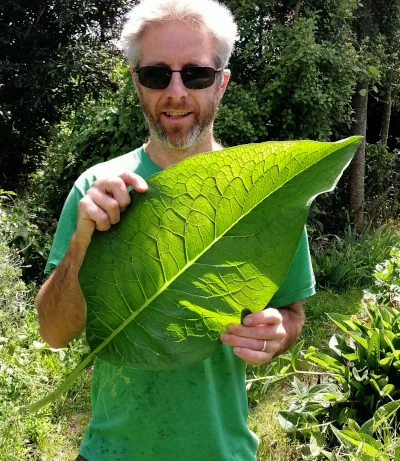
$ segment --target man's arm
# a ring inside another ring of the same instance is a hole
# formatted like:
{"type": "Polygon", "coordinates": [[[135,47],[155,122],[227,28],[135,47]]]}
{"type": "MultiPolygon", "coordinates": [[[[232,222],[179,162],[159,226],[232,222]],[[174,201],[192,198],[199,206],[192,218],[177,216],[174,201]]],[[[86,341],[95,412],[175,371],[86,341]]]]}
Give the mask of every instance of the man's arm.
{"type": "Polygon", "coordinates": [[[290,348],[293,343],[298,339],[304,322],[304,313],[301,302],[298,301],[278,309],[272,308],[268,308],[260,312],[247,315],[243,321],[243,325],[233,324],[228,326],[227,332],[221,335],[221,341],[224,343],[234,347],[234,353],[248,363],[252,365],[260,365],[268,362],[273,358],[283,353],[290,348]]]}
{"type": "Polygon", "coordinates": [[[51,347],[58,348],[66,346],[82,329],[85,324],[85,301],[79,285],[78,274],[93,233],[96,228],[100,231],[106,231],[120,220],[120,213],[125,210],[131,200],[126,186],[131,186],[138,192],[146,192],[147,184],[144,179],[134,173],[124,173],[117,178],[109,178],[95,181],[87,192],[85,197],[80,200],[78,208],[77,228],[71,239],[68,249],[62,260],[39,291],[36,302],[39,319],[39,330],[42,337],[51,347]]]}
{"type": "Polygon", "coordinates": [[[39,320],[39,331],[41,336],[51,347],[56,348],[65,347],[83,328],[85,324],[85,301],[78,280],[78,276],[79,270],[86,252],[86,248],[77,239],[76,234],[74,234],[71,240],[67,251],[63,259],[55,269],[41,288],[36,299],[36,303],[39,320]]]}

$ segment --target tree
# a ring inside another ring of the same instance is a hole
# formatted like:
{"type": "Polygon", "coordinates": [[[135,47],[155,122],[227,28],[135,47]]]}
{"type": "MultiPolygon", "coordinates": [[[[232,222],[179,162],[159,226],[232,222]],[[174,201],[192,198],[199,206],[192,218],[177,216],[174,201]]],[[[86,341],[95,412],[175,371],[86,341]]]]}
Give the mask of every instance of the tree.
{"type": "MultiPolygon", "coordinates": [[[[364,138],[351,165],[351,173],[349,185],[349,207],[358,231],[361,232],[364,226],[364,211],[365,145],[367,138],[367,121],[369,89],[372,82],[384,81],[384,106],[381,130],[381,140],[386,146],[388,137],[391,111],[392,70],[394,64],[398,63],[398,55],[397,51],[399,44],[398,32],[400,24],[400,2],[396,0],[380,0],[376,1],[368,0],[358,4],[354,26],[356,42],[356,47],[359,57],[360,66],[357,70],[359,76],[353,100],[354,115],[353,134],[363,136],[364,138]]],[[[374,85],[373,89],[376,94],[379,89],[374,85]]]]}
{"type": "Polygon", "coordinates": [[[400,66],[400,57],[399,53],[400,43],[400,0],[377,0],[378,7],[376,13],[379,24],[379,28],[380,32],[383,36],[383,42],[385,51],[384,56],[382,69],[383,79],[383,111],[380,135],[380,140],[386,147],[388,140],[389,130],[392,106],[392,89],[396,71],[400,66]]]}
{"type": "Polygon", "coordinates": [[[296,0],[257,0],[253,2],[244,2],[240,0],[224,0],[237,17],[240,37],[230,64],[233,81],[249,91],[257,93],[258,107],[263,109],[264,119],[259,126],[260,140],[275,139],[295,139],[304,138],[324,140],[334,140],[348,134],[351,121],[351,110],[350,99],[354,89],[356,74],[352,69],[356,56],[353,50],[348,44],[348,38],[351,32],[349,17],[353,14],[348,0],[313,1],[305,0],[301,3],[296,0]]]}
{"type": "Polygon", "coordinates": [[[127,4],[127,0],[114,0],[105,2],[68,0],[61,2],[54,0],[45,0],[34,2],[27,0],[2,0],[0,11],[0,107],[0,143],[1,147],[0,168],[0,187],[7,189],[16,187],[18,180],[35,169],[50,137],[52,127],[69,110],[80,105],[90,94],[95,100],[107,89],[112,88],[110,73],[113,67],[113,57],[117,55],[117,51],[111,44],[111,39],[118,34],[118,21],[127,4]]]}

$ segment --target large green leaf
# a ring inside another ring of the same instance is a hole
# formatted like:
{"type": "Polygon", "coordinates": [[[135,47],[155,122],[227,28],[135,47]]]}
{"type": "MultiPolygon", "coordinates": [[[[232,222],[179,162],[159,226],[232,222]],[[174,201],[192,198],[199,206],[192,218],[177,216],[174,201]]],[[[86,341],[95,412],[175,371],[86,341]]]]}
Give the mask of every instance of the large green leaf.
{"type": "Polygon", "coordinates": [[[377,430],[382,424],[386,422],[399,410],[400,406],[400,400],[395,400],[397,401],[392,401],[378,408],[371,419],[365,422],[361,427],[361,431],[366,433],[372,436],[373,432],[377,430]]]}
{"type": "Polygon", "coordinates": [[[319,194],[333,189],[344,169],[350,162],[360,141],[358,136],[334,143],[322,143],[310,141],[273,142],[242,146],[194,156],[149,178],[149,191],[143,195],[135,194],[133,203],[124,214],[122,221],[106,233],[95,233],[80,272],[79,279],[87,304],[87,337],[93,354],[114,363],[152,370],[172,369],[187,366],[208,356],[220,345],[219,336],[229,323],[240,322],[242,310],[259,311],[266,306],[284,279],[302,234],[311,202],[319,194]]]}
{"type": "Polygon", "coordinates": [[[364,454],[368,457],[365,459],[380,459],[383,461],[389,461],[389,457],[383,452],[383,447],[381,443],[373,438],[373,437],[361,432],[356,432],[352,430],[347,429],[339,430],[332,425],[331,428],[335,435],[338,439],[344,446],[350,450],[353,448],[360,454],[364,454]]]}
{"type": "Polygon", "coordinates": [[[92,350],[96,350],[100,357],[113,363],[148,369],[169,369],[187,366],[208,356],[220,345],[217,339],[228,323],[239,322],[242,310],[259,311],[265,307],[285,277],[301,236],[311,201],[315,196],[332,188],[351,159],[360,138],[351,138],[337,143],[321,143],[308,141],[263,143],[237,147],[193,157],[149,178],[149,192],[144,196],[135,195],[134,203],[119,224],[107,233],[97,233],[87,253],[79,278],[87,304],[87,337],[92,350]]]}

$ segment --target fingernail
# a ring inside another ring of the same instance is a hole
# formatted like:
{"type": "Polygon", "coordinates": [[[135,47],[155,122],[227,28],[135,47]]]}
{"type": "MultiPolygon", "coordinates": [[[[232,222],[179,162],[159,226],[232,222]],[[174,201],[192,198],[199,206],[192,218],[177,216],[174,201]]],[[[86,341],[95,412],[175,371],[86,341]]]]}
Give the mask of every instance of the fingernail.
{"type": "Polygon", "coordinates": [[[222,334],[220,337],[220,339],[222,342],[227,341],[228,337],[228,335],[226,334],[222,334]]]}
{"type": "Polygon", "coordinates": [[[243,324],[247,326],[251,326],[253,324],[252,319],[251,317],[245,317],[243,321],[243,324]]]}
{"type": "Polygon", "coordinates": [[[138,186],[142,189],[147,189],[147,184],[145,180],[141,179],[139,179],[138,182],[138,186]]]}
{"type": "Polygon", "coordinates": [[[239,347],[234,347],[233,350],[235,354],[239,354],[241,352],[241,348],[239,347]]]}

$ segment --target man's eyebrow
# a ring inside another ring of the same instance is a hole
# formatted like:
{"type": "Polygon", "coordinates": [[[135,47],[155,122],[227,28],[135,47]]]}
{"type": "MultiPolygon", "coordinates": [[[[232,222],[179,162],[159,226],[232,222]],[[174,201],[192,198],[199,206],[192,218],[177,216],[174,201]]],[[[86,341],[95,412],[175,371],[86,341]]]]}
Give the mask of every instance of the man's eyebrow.
{"type": "Polygon", "coordinates": [[[154,61],[156,62],[151,62],[147,65],[150,66],[165,67],[170,68],[170,66],[164,62],[162,61],[154,61]]]}
{"type": "Polygon", "coordinates": [[[183,67],[183,68],[192,67],[206,67],[210,66],[204,63],[205,62],[197,61],[190,61],[190,62],[185,64],[183,67]]]}

